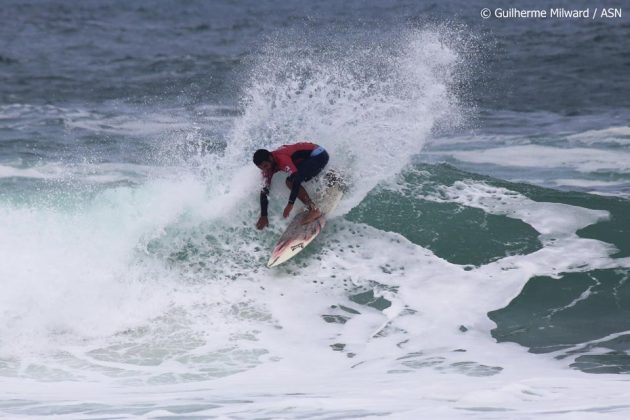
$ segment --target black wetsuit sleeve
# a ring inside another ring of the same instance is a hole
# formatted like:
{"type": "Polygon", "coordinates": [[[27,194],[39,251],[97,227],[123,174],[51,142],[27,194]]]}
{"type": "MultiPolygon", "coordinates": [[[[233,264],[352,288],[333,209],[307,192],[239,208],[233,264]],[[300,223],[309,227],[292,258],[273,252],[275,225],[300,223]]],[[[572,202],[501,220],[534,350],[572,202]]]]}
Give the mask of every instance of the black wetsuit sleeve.
{"type": "Polygon", "coordinates": [[[299,171],[290,176],[289,178],[292,182],[292,186],[291,193],[289,199],[289,203],[293,205],[298,195],[301,184],[303,180],[303,176],[301,175],[299,171]]]}
{"type": "Polygon", "coordinates": [[[262,217],[267,217],[268,203],[268,197],[269,189],[267,188],[263,188],[260,193],[261,216],[262,217]]]}

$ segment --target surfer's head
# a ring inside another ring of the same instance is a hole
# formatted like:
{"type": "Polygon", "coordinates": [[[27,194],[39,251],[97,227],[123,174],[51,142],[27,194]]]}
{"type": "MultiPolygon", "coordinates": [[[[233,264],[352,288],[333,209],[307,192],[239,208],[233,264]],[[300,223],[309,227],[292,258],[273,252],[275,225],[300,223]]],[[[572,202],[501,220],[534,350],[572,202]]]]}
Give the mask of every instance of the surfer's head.
{"type": "Polygon", "coordinates": [[[265,149],[258,149],[253,156],[253,161],[256,166],[263,170],[269,170],[273,167],[272,153],[265,149]]]}

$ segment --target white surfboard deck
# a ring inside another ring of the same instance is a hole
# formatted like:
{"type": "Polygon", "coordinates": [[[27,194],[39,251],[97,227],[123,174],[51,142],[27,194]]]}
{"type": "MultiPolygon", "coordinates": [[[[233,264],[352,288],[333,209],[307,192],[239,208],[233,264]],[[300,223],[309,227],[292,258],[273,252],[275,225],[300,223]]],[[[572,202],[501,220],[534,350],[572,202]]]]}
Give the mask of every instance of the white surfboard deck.
{"type": "Polygon", "coordinates": [[[267,267],[271,268],[283,263],[292,258],[304,249],[316,238],[326,224],[326,218],[336,207],[344,194],[340,187],[335,185],[326,188],[321,195],[316,201],[322,214],[319,218],[306,224],[301,223],[309,212],[305,209],[294,217],[278,241],[273,250],[270,258],[267,267]]]}

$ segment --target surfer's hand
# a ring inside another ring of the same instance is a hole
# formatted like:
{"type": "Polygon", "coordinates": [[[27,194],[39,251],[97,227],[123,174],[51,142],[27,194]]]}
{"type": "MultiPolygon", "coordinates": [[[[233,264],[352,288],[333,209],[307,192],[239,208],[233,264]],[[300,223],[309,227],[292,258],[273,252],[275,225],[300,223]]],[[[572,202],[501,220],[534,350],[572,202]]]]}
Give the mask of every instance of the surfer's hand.
{"type": "Polygon", "coordinates": [[[265,216],[261,216],[258,220],[256,224],[256,228],[259,230],[261,230],[269,225],[268,218],[265,216]]]}
{"type": "Polygon", "coordinates": [[[283,213],[283,217],[286,218],[289,216],[292,210],[293,206],[293,204],[289,203],[285,208],[283,213]]]}

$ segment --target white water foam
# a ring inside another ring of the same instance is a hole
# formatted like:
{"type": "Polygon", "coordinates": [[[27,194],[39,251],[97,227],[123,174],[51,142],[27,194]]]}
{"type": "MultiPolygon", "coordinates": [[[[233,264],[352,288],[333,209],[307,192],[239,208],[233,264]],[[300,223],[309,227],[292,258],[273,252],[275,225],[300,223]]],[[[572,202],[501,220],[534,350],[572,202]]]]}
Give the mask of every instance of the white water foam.
{"type": "MultiPolygon", "coordinates": [[[[32,331],[53,350],[71,353],[71,357],[57,359],[57,373],[43,370],[42,349],[35,347],[17,378],[38,374],[58,381],[54,390],[20,379],[3,378],[10,396],[24,400],[15,404],[13,413],[61,412],[74,409],[67,396],[86,403],[85,417],[99,417],[115,407],[131,417],[159,417],[193,410],[202,415],[296,417],[387,415],[394,418],[412,418],[426,411],[442,418],[480,417],[485,418],[528,418],[539,413],[558,418],[592,412],[618,419],[627,408],[618,399],[624,383],[609,375],[594,376],[563,369],[564,363],[529,354],[514,344],[496,344],[488,332],[493,326],[485,313],[507,303],[531,276],[610,266],[610,245],[574,236],[574,230],[605,216],[592,210],[573,208],[562,223],[547,225],[547,234],[562,238],[529,255],[511,256],[472,270],[449,263],[397,235],[341,220],[334,221],[323,238],[320,257],[290,263],[279,270],[249,270],[236,281],[220,279],[195,284],[176,280],[199,278],[185,274],[194,267],[175,264],[165,271],[153,266],[154,279],[139,293],[132,293],[139,285],[127,272],[122,284],[112,290],[96,287],[101,297],[97,302],[84,293],[96,285],[64,295],[65,307],[73,308],[76,317],[55,315],[60,305],[44,305],[31,318],[44,315],[69,324],[53,332],[62,338],[55,343],[45,331],[32,331]],[[390,298],[394,305],[386,312],[348,301],[348,291],[357,288],[390,298]],[[346,315],[346,323],[325,323],[323,314],[346,315]],[[84,301],[96,310],[85,320],[78,300],[84,301]],[[64,371],[69,379],[81,375],[86,385],[64,382],[64,371]],[[97,324],[107,316],[107,327],[120,331],[114,336],[97,324]],[[122,288],[116,299],[106,295],[122,288]],[[206,382],[203,375],[220,377],[206,382]],[[90,328],[76,331],[80,324],[90,328]]],[[[500,202],[504,192],[523,213],[553,220],[558,211],[569,210],[550,203],[527,202],[508,191],[488,190],[483,185],[456,186],[447,200],[470,203],[498,213],[506,212],[500,202]]],[[[178,196],[185,205],[194,204],[200,195],[196,193],[178,196]]],[[[56,280],[54,289],[77,287],[76,279],[65,285],[56,280]]],[[[239,274],[238,267],[223,267],[222,274],[239,274]]],[[[259,255],[258,251],[239,248],[250,256],[259,255]]],[[[95,274],[105,269],[95,264],[95,274]]],[[[174,217],[166,211],[164,220],[174,217]]]]}
{"type": "Polygon", "coordinates": [[[84,206],[71,212],[45,207],[0,206],[0,275],[5,290],[0,298],[0,383],[4,392],[0,406],[7,417],[48,416],[152,418],[186,416],[342,418],[346,417],[437,418],[528,418],[537,414],[560,418],[595,413],[600,417],[621,417],[629,411],[624,398],[630,388],[615,376],[593,376],[566,369],[566,362],[529,354],[514,343],[497,344],[491,337],[487,312],[507,304],[531,276],[613,266],[610,244],[577,237],[575,230],[606,218],[604,212],[531,201],[513,192],[473,183],[458,184],[434,197],[525,220],[553,241],[532,254],[511,256],[474,269],[452,264],[400,236],[338,218],[331,221],[324,235],[299,257],[277,270],[262,269],[272,244],[283,225],[276,214],[287,192],[275,185],[272,229],[263,234],[255,233],[257,172],[249,160],[253,149],[307,137],[331,149],[334,163],[352,170],[354,191],[340,212],[361,200],[370,188],[398,172],[423,143],[435,123],[454,109],[447,86],[457,55],[435,32],[412,33],[398,49],[378,57],[384,73],[361,68],[379,49],[336,52],[317,61],[286,61],[294,55],[273,44],[254,68],[243,117],[237,121],[227,151],[206,156],[205,180],[196,171],[158,176],[137,187],[116,187],[100,193],[84,206]],[[387,298],[393,305],[383,310],[348,299],[360,291],[387,298]],[[392,81],[378,88],[384,74],[392,81]]]}
{"type": "Polygon", "coordinates": [[[608,144],[623,146],[630,146],[630,126],[614,126],[609,128],[589,130],[567,136],[567,139],[572,143],[591,145],[608,144]]]}
{"type": "Polygon", "coordinates": [[[630,173],[630,153],[623,151],[580,148],[562,148],[534,145],[525,145],[523,146],[515,146],[495,148],[473,151],[457,151],[449,153],[455,158],[464,162],[481,163],[489,163],[500,166],[542,168],[568,168],[587,173],[599,171],[612,171],[620,173],[630,173]]]}
{"type": "Polygon", "coordinates": [[[157,168],[153,166],[136,164],[124,163],[78,164],[71,165],[59,163],[46,163],[28,167],[22,167],[19,165],[0,165],[0,178],[23,178],[61,181],[68,180],[83,181],[99,183],[109,183],[123,181],[128,181],[137,182],[145,179],[154,177],[158,174],[163,175],[177,173],[181,168],[167,167],[163,167],[157,168]]]}

